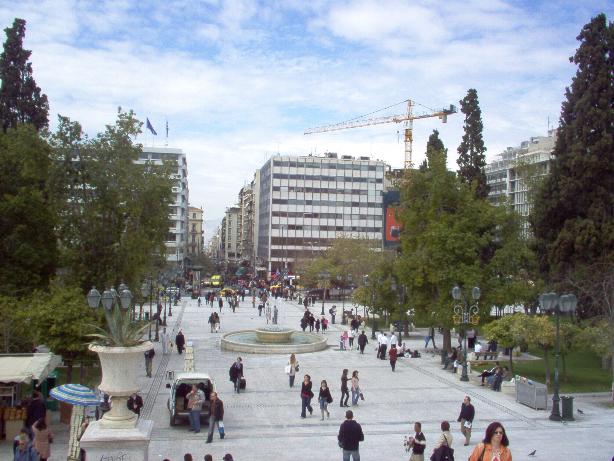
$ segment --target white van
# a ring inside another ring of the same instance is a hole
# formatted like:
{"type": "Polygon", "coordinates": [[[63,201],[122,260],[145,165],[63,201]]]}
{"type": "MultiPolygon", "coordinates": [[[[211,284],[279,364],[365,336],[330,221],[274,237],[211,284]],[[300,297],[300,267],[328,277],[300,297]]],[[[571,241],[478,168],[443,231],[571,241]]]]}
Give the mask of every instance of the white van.
{"type": "Polygon", "coordinates": [[[215,390],[215,385],[212,379],[208,374],[199,372],[181,372],[179,373],[169,372],[171,382],[165,385],[170,390],[170,394],[167,403],[170,416],[170,426],[175,426],[182,417],[187,423],[189,412],[187,405],[188,398],[185,396],[191,391],[192,385],[196,384],[204,392],[206,401],[203,406],[201,413],[201,421],[208,423],[210,412],[210,393],[215,390]]]}

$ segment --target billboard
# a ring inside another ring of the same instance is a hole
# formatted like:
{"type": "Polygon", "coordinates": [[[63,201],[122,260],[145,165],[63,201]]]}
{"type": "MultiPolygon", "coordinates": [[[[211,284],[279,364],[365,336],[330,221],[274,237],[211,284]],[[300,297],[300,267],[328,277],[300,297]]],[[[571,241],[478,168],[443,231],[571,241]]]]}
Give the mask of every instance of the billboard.
{"type": "Polygon", "coordinates": [[[400,191],[389,191],[384,193],[383,201],[384,215],[384,231],[383,240],[384,248],[390,249],[398,247],[400,243],[401,225],[398,217],[400,209],[400,191]]]}

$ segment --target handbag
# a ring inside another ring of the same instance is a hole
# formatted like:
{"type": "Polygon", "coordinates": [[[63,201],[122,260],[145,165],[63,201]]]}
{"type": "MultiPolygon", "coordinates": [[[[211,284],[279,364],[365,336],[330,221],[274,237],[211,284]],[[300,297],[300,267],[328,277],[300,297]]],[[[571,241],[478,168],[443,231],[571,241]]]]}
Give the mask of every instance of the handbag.
{"type": "Polygon", "coordinates": [[[445,444],[446,445],[442,445],[434,451],[430,458],[431,461],[454,461],[454,451],[448,444],[447,439],[444,434],[445,444]]]}
{"type": "Polygon", "coordinates": [[[295,371],[298,372],[299,370],[299,365],[297,361],[295,368],[295,371]]]}
{"type": "Polygon", "coordinates": [[[291,365],[289,364],[285,366],[285,372],[286,374],[290,374],[291,369],[291,365]]]}

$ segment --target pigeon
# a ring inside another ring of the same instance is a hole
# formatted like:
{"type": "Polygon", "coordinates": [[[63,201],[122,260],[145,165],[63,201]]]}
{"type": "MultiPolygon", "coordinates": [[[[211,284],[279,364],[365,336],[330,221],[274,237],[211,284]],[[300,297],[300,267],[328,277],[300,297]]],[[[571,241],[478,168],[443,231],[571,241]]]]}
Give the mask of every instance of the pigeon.
{"type": "Polygon", "coordinates": [[[583,412],[582,410],[578,408],[577,411],[579,414],[584,414],[584,410],[583,412]]]}
{"type": "Polygon", "coordinates": [[[529,456],[535,456],[536,452],[536,450],[534,450],[527,455],[529,456]]]}

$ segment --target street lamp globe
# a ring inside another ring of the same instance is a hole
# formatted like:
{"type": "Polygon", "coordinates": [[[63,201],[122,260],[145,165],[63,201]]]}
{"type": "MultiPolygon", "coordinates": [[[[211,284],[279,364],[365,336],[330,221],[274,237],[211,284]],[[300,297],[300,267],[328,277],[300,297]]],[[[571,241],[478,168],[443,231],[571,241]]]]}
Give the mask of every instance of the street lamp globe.
{"type": "Polygon", "coordinates": [[[454,300],[459,301],[461,300],[461,290],[459,286],[455,286],[452,290],[452,295],[454,300]]]}
{"type": "Polygon", "coordinates": [[[476,286],[477,287],[473,287],[472,292],[472,296],[474,300],[479,300],[481,295],[481,293],[480,288],[476,286]]]}
{"type": "Polygon", "coordinates": [[[575,312],[577,305],[577,297],[573,294],[562,295],[559,299],[559,303],[560,309],[562,313],[571,313],[575,312]]]}
{"type": "Polygon", "coordinates": [[[100,301],[102,297],[98,290],[94,287],[92,287],[87,296],[87,300],[89,307],[93,308],[97,308],[99,305],[100,301]]]}
{"type": "Polygon", "coordinates": [[[115,302],[114,290],[105,289],[102,295],[101,299],[103,307],[107,310],[111,310],[113,306],[114,300],[115,302]]]}
{"type": "Polygon", "coordinates": [[[125,289],[121,291],[120,299],[121,305],[124,309],[126,309],[130,308],[132,299],[133,297],[131,291],[126,287],[125,289]]]}

